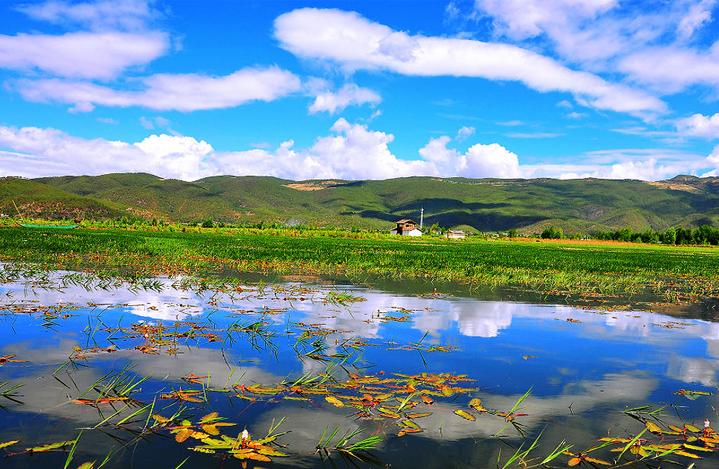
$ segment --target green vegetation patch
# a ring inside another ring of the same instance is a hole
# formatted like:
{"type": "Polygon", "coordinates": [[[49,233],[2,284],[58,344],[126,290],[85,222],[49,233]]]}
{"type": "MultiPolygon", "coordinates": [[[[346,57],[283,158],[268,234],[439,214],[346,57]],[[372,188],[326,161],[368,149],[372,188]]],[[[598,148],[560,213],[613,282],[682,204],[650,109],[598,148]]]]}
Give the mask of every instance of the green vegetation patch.
{"type": "Polygon", "coordinates": [[[200,229],[192,233],[107,230],[77,230],[67,232],[5,228],[0,230],[0,255],[2,259],[46,264],[51,267],[81,268],[88,267],[147,275],[187,273],[215,273],[230,269],[242,272],[274,272],[290,274],[342,275],[356,280],[377,277],[455,282],[493,287],[512,287],[545,294],[582,296],[655,295],[659,300],[672,302],[704,300],[719,293],[719,250],[709,247],[681,247],[568,242],[537,242],[469,239],[462,242],[450,242],[437,239],[414,239],[398,238],[358,239],[347,237],[312,236],[288,236],[281,231],[200,229]]]}

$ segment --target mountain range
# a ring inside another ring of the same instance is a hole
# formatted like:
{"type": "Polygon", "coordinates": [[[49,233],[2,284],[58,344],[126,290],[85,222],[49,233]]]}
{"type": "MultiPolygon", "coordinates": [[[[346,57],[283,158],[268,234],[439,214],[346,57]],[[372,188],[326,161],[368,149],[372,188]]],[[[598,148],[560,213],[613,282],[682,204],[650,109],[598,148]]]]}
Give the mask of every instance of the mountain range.
{"type": "Polygon", "coordinates": [[[7,177],[0,179],[0,214],[48,219],[67,218],[96,219],[125,217],[183,222],[196,222],[210,219],[227,223],[254,224],[262,222],[325,227],[376,229],[390,229],[397,218],[419,218],[420,209],[424,208],[424,224],[484,231],[501,231],[515,228],[523,232],[537,232],[548,226],[558,226],[569,232],[588,232],[628,227],[634,229],[654,228],[660,230],[672,226],[719,225],[719,178],[680,176],[657,182],[630,180],[579,179],[569,180],[543,179],[482,179],[415,177],[384,180],[349,181],[331,180],[292,181],[269,177],[243,176],[214,176],[190,182],[163,178],[144,173],[117,173],[98,176],[70,176],[30,179],[7,177]]]}

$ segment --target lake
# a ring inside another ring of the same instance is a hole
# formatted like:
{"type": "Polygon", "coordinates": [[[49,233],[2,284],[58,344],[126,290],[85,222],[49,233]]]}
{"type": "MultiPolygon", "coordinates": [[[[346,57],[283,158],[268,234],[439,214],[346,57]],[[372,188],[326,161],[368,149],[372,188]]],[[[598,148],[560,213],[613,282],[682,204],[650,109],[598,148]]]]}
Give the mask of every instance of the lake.
{"type": "Polygon", "coordinates": [[[613,464],[644,457],[646,467],[658,467],[660,460],[713,468],[719,460],[711,450],[719,438],[705,423],[719,425],[716,406],[719,324],[640,311],[582,309],[563,305],[535,304],[443,295],[408,293],[318,282],[237,282],[220,287],[179,278],[126,283],[67,272],[6,277],[0,288],[0,442],[20,441],[4,448],[3,467],[75,467],[89,461],[107,467],[329,467],[355,464],[361,467],[501,467],[521,445],[524,451],[536,440],[536,446],[524,459],[530,467],[540,463],[564,442],[572,447],[548,463],[557,467],[593,458],[613,464]]]}

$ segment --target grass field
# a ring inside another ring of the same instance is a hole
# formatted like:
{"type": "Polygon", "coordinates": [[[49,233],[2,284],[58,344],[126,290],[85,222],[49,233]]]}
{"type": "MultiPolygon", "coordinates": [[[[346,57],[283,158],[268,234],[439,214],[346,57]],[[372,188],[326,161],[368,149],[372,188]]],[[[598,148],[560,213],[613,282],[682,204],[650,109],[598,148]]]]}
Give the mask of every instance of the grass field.
{"type": "Polygon", "coordinates": [[[69,233],[4,227],[0,232],[0,259],[38,263],[49,267],[82,268],[88,267],[113,272],[129,272],[135,275],[173,274],[184,273],[205,275],[232,270],[244,272],[271,272],[307,275],[338,275],[354,279],[374,277],[444,281],[493,287],[512,287],[545,294],[587,297],[648,294],[667,302],[699,301],[719,294],[719,250],[714,248],[616,244],[603,242],[593,243],[481,240],[449,241],[429,238],[415,239],[384,237],[376,239],[358,239],[337,235],[321,236],[291,231],[237,231],[212,229],[189,233],[106,230],[75,230],[69,233]]]}

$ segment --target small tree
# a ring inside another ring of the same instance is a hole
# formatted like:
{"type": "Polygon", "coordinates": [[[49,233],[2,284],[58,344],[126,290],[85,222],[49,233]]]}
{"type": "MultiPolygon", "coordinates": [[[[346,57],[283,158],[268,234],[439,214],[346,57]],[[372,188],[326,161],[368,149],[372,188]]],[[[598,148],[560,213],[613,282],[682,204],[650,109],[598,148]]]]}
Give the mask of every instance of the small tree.
{"type": "Polygon", "coordinates": [[[673,228],[669,228],[662,234],[661,239],[662,244],[668,244],[672,245],[676,243],[677,235],[676,230],[673,228]]]}
{"type": "Polygon", "coordinates": [[[564,235],[562,228],[551,226],[544,230],[541,234],[541,238],[546,239],[563,239],[564,235]]]}

